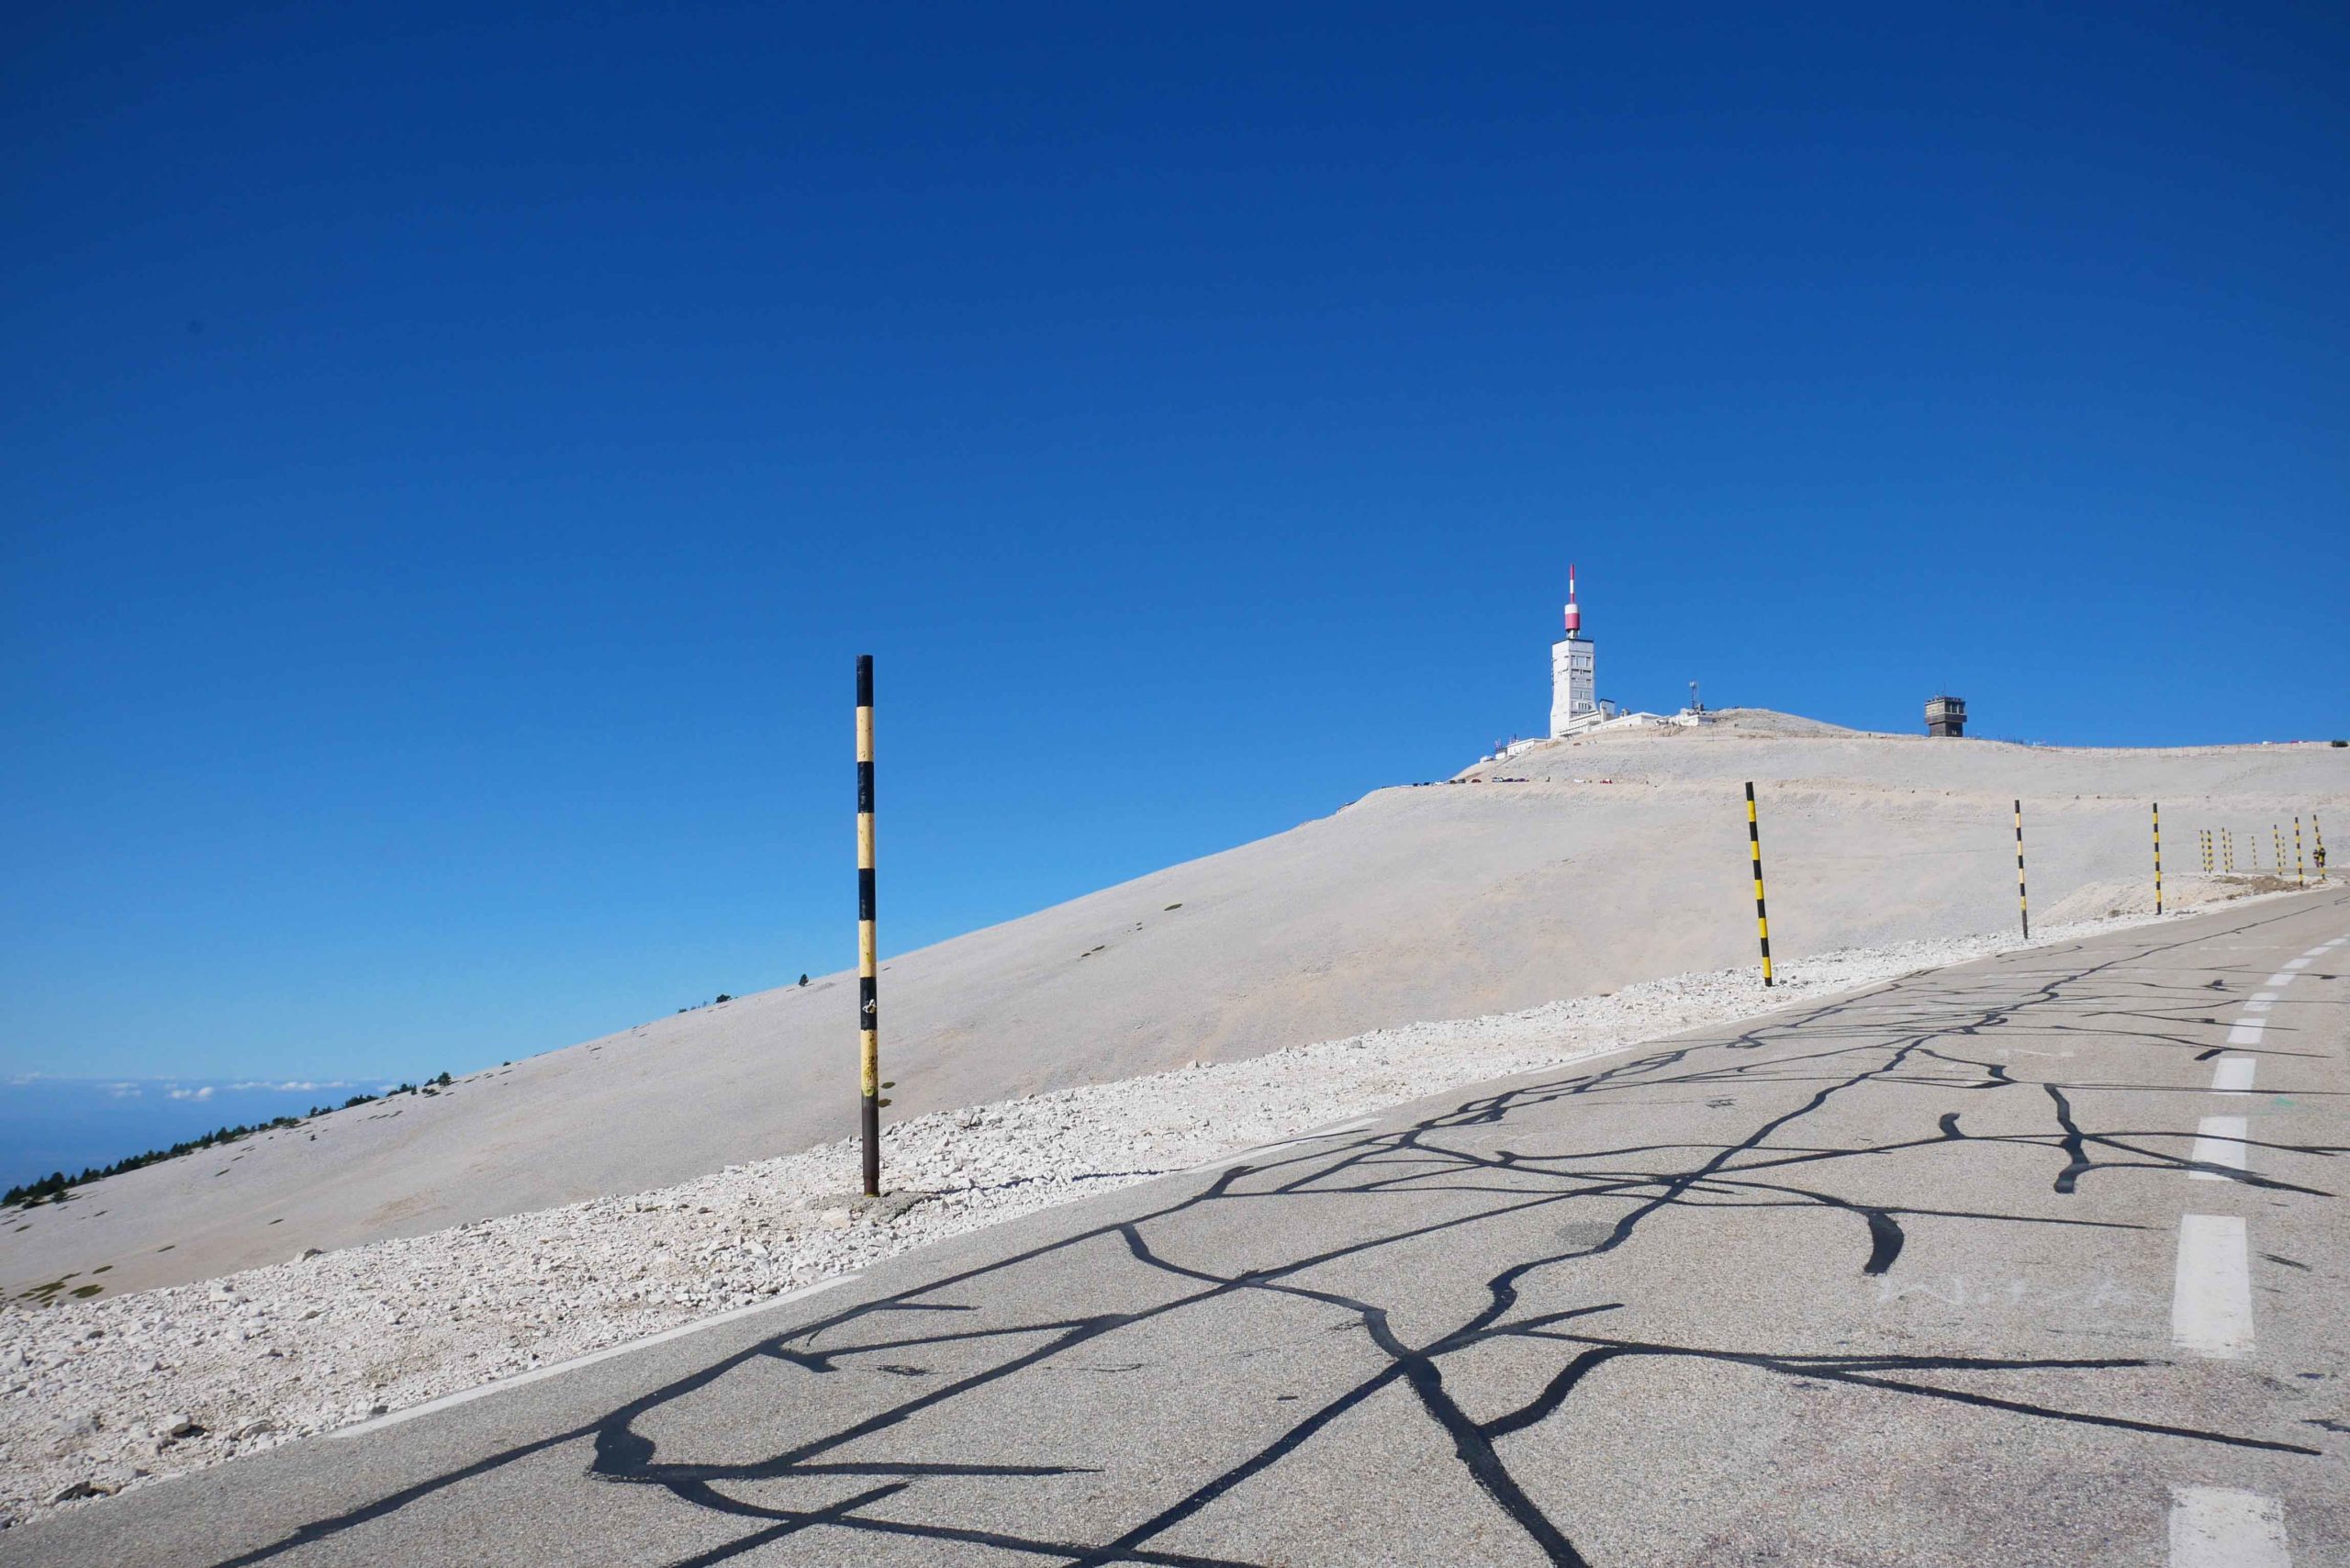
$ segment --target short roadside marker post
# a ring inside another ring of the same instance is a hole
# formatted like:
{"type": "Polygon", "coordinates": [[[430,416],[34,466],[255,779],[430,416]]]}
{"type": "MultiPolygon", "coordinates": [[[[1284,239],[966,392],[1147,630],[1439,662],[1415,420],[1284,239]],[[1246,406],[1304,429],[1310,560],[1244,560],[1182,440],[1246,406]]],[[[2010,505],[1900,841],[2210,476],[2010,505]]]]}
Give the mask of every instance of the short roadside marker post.
{"type": "Polygon", "coordinates": [[[2163,898],[2158,802],[2154,802],[2152,807],[2154,907],[2154,913],[2159,916],[2163,912],[2163,898]]]}
{"type": "Polygon", "coordinates": [[[1751,860],[1763,984],[1767,988],[1773,987],[1774,980],[1764,896],[1763,876],[1759,843],[1759,829],[1753,784],[1749,780],[1745,785],[1746,815],[1749,830],[1751,860]]]}
{"type": "Polygon", "coordinates": [[[874,800],[873,663],[870,655],[857,656],[856,666],[856,829],[858,876],[858,938],[859,958],[858,1018],[860,1050],[861,1126],[863,1192],[867,1197],[879,1195],[879,1093],[878,1035],[878,946],[877,942],[874,800]]]}
{"type": "Polygon", "coordinates": [[[2300,818],[2298,813],[2294,816],[2295,831],[2294,846],[2297,883],[2306,888],[2306,880],[2300,818]]]}
{"type": "Polygon", "coordinates": [[[2030,934],[2026,883],[2024,842],[2020,797],[2014,801],[2014,817],[2019,907],[2022,938],[2028,942],[2030,934]]]}

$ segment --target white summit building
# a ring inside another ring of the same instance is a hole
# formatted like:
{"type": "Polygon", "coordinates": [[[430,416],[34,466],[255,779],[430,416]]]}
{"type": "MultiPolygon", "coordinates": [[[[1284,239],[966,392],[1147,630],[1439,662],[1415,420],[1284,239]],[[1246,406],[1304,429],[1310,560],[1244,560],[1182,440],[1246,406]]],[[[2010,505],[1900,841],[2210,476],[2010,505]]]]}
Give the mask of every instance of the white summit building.
{"type": "MultiPolygon", "coordinates": [[[[1674,715],[1624,710],[1595,696],[1595,644],[1583,636],[1574,566],[1570,563],[1568,599],[1564,606],[1564,636],[1551,645],[1552,699],[1547,741],[1588,735],[1595,732],[1664,726],[1693,728],[1715,722],[1716,715],[1704,708],[1697,696],[1697,682],[1690,682],[1690,705],[1674,715]]],[[[1544,738],[1513,739],[1496,742],[1493,753],[1479,759],[1482,763],[1511,758],[1548,743],[1544,738]]]]}
{"type": "Polygon", "coordinates": [[[1552,645],[1552,701],[1550,723],[1550,735],[1554,739],[1591,728],[1607,720],[1595,696],[1595,644],[1582,636],[1580,611],[1576,597],[1574,567],[1570,563],[1569,593],[1564,608],[1564,636],[1552,645]]]}
{"type": "MultiPolygon", "coordinates": [[[[1625,711],[1597,699],[1595,681],[1595,644],[1583,636],[1573,566],[1570,565],[1568,599],[1564,608],[1564,636],[1551,647],[1552,700],[1549,730],[1550,739],[1585,735],[1595,731],[1664,726],[1690,728],[1712,722],[1715,717],[1697,701],[1696,683],[1691,682],[1691,705],[1675,715],[1625,711]]],[[[1542,743],[1539,738],[1498,743],[1488,761],[1515,756],[1542,743]]]]}

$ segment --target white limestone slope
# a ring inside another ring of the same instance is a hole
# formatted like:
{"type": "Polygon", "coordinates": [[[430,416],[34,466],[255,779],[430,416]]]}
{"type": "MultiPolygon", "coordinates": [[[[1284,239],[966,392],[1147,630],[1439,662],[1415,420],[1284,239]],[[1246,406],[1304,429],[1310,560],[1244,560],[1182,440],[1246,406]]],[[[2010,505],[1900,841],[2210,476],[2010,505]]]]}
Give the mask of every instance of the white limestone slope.
{"type": "MultiPolygon", "coordinates": [[[[2009,800],[2025,798],[2035,904],[2052,915],[2069,897],[2098,915],[2145,884],[2148,801],[2163,801],[2176,889],[2191,874],[2196,826],[2232,824],[2242,839],[2311,810],[2350,823],[2350,751],[2303,745],[2094,752],[1858,734],[1752,712],[1702,730],[1631,731],[1541,745],[1452,783],[1380,790],[1326,819],[890,960],[883,985],[885,1056],[901,1118],[1163,1071],[1196,1058],[1215,1064],[1424,1020],[1502,1014],[1747,961],[1753,942],[1740,781],[1759,782],[1775,949],[1781,958],[2006,929],[2015,916],[2009,800]]],[[[460,1081],[453,1092],[340,1113],[228,1149],[130,1172],[0,1226],[0,1293],[69,1276],[119,1294],[369,1242],[683,1182],[727,1166],[808,1150],[839,1137],[853,1116],[851,984],[839,976],[666,1019],[460,1081]]]]}

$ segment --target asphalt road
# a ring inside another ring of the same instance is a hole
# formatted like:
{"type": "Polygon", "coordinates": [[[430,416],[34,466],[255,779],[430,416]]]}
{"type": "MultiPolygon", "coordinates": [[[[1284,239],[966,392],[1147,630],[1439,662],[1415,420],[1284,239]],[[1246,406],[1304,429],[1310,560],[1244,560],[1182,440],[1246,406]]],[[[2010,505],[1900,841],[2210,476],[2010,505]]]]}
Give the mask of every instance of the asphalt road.
{"type": "Polygon", "coordinates": [[[296,1444],[0,1536],[0,1562],[161,1564],[1381,1563],[2350,1565],[2350,1221],[2344,1206],[2350,897],[2329,891],[1919,976],[1860,995],[1504,1083],[1056,1211],[892,1260],[845,1285],[542,1381],[355,1435],[296,1444]]]}

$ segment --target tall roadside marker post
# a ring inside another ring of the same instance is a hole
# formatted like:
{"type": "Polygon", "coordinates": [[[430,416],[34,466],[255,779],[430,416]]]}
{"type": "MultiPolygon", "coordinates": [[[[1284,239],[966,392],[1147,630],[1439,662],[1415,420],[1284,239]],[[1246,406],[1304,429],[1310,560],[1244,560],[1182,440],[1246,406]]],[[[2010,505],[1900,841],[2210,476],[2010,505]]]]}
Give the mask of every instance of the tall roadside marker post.
{"type": "Polygon", "coordinates": [[[2281,878],[2283,867],[2283,843],[2280,825],[2272,823],[2272,834],[2275,873],[2281,878]]]}
{"type": "Polygon", "coordinates": [[[2300,818],[2298,813],[2294,816],[2295,829],[2295,858],[2297,883],[2305,888],[2306,880],[2300,818]]]}
{"type": "Polygon", "coordinates": [[[2152,806],[2154,913],[2159,916],[2163,912],[2163,896],[2161,861],[2161,844],[2159,823],[2159,803],[2154,801],[2152,806]]]}
{"type": "Polygon", "coordinates": [[[2227,828],[2221,828],[2221,834],[2224,871],[2232,875],[2235,870],[2232,830],[2227,828]]]}
{"type": "Polygon", "coordinates": [[[2019,907],[2022,939],[2029,941],[2029,920],[2025,869],[2023,832],[2020,798],[2014,801],[2014,818],[2018,882],[2019,907]]]}
{"type": "Polygon", "coordinates": [[[879,1194],[879,1078],[878,1037],[878,944],[877,939],[874,795],[873,659],[869,655],[857,656],[856,668],[856,829],[858,877],[859,1017],[862,1170],[864,1193],[867,1197],[879,1194]]]}
{"type": "Polygon", "coordinates": [[[2314,837],[2315,862],[2322,880],[2326,872],[2326,861],[2321,824],[2317,812],[2311,811],[2311,825],[2314,837]]]}
{"type": "Polygon", "coordinates": [[[1749,780],[1745,785],[1746,813],[1749,831],[1751,859],[1763,983],[1767,989],[1773,985],[1774,980],[1764,894],[1763,876],[1759,843],[1759,829],[1753,784],[1749,780]]]}

